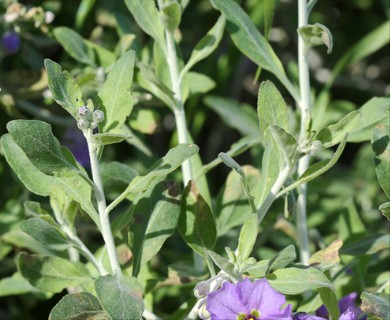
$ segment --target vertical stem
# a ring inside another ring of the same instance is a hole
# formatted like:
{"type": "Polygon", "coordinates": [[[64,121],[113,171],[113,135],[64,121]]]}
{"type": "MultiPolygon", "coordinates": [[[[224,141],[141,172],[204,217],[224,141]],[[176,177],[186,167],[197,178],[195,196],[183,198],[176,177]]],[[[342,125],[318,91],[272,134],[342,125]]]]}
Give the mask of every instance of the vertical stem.
{"type": "MultiPolygon", "coordinates": [[[[310,86],[309,69],[307,57],[307,48],[301,36],[298,34],[298,55],[299,77],[300,96],[301,96],[300,102],[301,116],[301,126],[300,141],[306,140],[307,136],[305,125],[306,115],[311,110],[310,91],[310,86]]],[[[308,231],[306,214],[307,200],[306,202],[307,187],[307,183],[300,186],[297,204],[297,215],[296,213],[298,235],[300,251],[300,258],[302,263],[306,265],[310,256],[309,247],[308,231]]],[[[298,0],[298,27],[300,28],[308,24],[308,17],[307,0],[298,0]]],[[[309,156],[306,156],[298,161],[298,176],[305,172],[309,165],[309,156]]]]}
{"type": "Polygon", "coordinates": [[[121,273],[120,267],[116,252],[116,249],[113,236],[110,225],[109,216],[106,210],[106,201],[103,189],[103,186],[99,169],[97,154],[97,147],[92,139],[92,130],[88,129],[85,133],[86,140],[87,140],[90,159],[91,165],[92,176],[94,183],[94,187],[95,195],[98,207],[99,216],[100,218],[102,235],[105,243],[109,258],[113,274],[121,273]]]}
{"type": "MultiPolygon", "coordinates": [[[[177,130],[179,143],[189,143],[188,132],[186,121],[184,105],[182,97],[181,88],[181,83],[178,70],[178,64],[176,52],[175,43],[173,35],[170,31],[166,30],[165,33],[167,49],[167,60],[169,68],[172,87],[174,94],[176,105],[174,112],[175,119],[177,130]]],[[[192,171],[191,164],[190,159],[184,161],[181,167],[183,175],[183,179],[184,187],[186,187],[189,181],[194,179],[192,171]]],[[[201,271],[204,269],[203,260],[201,256],[194,252],[194,260],[195,268],[201,271]]]]}

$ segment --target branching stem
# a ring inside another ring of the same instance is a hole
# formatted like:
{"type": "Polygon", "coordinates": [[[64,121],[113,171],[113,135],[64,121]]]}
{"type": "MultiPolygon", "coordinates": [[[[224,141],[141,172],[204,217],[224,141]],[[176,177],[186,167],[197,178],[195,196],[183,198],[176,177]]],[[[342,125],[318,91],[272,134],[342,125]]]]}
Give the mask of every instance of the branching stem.
{"type": "MultiPolygon", "coordinates": [[[[307,47],[304,41],[300,35],[298,35],[298,55],[299,77],[299,82],[301,101],[300,110],[301,108],[301,128],[300,139],[301,141],[305,139],[307,134],[306,132],[305,123],[307,113],[311,111],[310,90],[309,68],[307,56],[307,47]]],[[[299,189],[299,194],[297,202],[296,220],[297,224],[298,235],[300,251],[300,259],[303,264],[307,265],[310,254],[309,249],[309,245],[306,208],[307,206],[307,201],[306,197],[307,193],[307,184],[302,184],[299,189]]],[[[300,28],[308,24],[308,9],[306,0],[298,0],[298,27],[300,28]]],[[[299,177],[306,171],[309,165],[309,157],[308,155],[299,160],[297,173],[299,177]]]]}
{"type": "Polygon", "coordinates": [[[94,191],[98,207],[98,209],[101,225],[101,230],[102,234],[106,247],[112,270],[113,273],[116,274],[121,273],[121,271],[118,259],[116,252],[116,249],[112,232],[108,213],[106,211],[106,203],[101,176],[99,171],[99,167],[97,155],[97,146],[94,142],[92,136],[92,129],[87,129],[84,133],[87,141],[91,165],[92,176],[94,183],[94,191]]]}

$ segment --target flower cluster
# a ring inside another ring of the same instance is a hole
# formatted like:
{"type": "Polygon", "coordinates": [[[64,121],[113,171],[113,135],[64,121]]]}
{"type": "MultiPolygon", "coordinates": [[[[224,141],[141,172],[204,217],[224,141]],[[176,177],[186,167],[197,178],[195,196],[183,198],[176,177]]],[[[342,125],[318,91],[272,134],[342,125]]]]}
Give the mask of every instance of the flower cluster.
{"type": "Polygon", "coordinates": [[[78,118],[77,125],[80,130],[90,129],[88,128],[95,129],[98,125],[98,123],[101,123],[104,119],[104,112],[100,110],[96,110],[92,113],[88,107],[87,106],[83,106],[78,109],[78,114],[79,120],[78,118]]]}
{"type": "MultiPolygon", "coordinates": [[[[317,315],[312,315],[302,312],[293,314],[291,304],[285,306],[286,302],[285,296],[272,288],[266,279],[257,280],[253,282],[247,278],[235,284],[227,281],[223,283],[221,288],[207,294],[206,311],[201,314],[203,319],[220,320],[266,320],[273,319],[288,320],[326,320],[328,316],[326,309],[324,306],[317,310],[317,315]]],[[[339,301],[339,307],[341,314],[339,320],[358,320],[362,315],[362,311],[353,305],[357,295],[354,293],[345,297],[339,301]]]]}

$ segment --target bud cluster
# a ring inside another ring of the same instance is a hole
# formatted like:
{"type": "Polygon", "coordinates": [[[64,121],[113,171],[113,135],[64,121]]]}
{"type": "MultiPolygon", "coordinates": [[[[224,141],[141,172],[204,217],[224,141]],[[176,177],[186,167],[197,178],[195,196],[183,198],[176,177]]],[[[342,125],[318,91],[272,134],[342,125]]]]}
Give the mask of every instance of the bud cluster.
{"type": "Polygon", "coordinates": [[[96,110],[92,113],[90,109],[86,106],[83,106],[79,108],[78,113],[77,112],[78,118],[77,125],[80,130],[93,129],[95,129],[98,125],[100,123],[105,120],[104,119],[104,112],[100,110],[96,110]]]}

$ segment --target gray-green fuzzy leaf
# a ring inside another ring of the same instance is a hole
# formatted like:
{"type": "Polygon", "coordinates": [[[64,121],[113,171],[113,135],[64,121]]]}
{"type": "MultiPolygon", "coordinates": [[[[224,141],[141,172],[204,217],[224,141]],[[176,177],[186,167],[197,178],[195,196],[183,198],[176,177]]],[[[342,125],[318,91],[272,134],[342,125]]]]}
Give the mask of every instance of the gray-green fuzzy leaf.
{"type": "Polygon", "coordinates": [[[344,117],[337,123],[329,126],[319,131],[315,139],[321,141],[324,148],[328,148],[333,146],[339,143],[346,134],[355,128],[355,127],[359,121],[361,116],[359,111],[353,111],[344,117]]]}
{"type": "Polygon", "coordinates": [[[136,278],[125,276],[121,274],[117,274],[115,275],[108,275],[97,278],[94,283],[97,296],[101,305],[108,314],[112,320],[118,320],[141,319],[144,308],[144,304],[142,298],[142,288],[136,278]]]}
{"type": "Polygon", "coordinates": [[[302,293],[311,290],[324,287],[336,291],[331,281],[330,282],[323,272],[315,268],[299,269],[301,268],[283,268],[285,269],[280,269],[267,276],[267,278],[271,286],[276,290],[281,293],[294,295],[302,293]]]}
{"type": "Polygon", "coordinates": [[[154,0],[125,0],[125,3],[139,27],[141,27],[144,32],[150,36],[159,44],[163,51],[165,51],[165,47],[164,28],[160,15],[158,11],[154,0]]]}
{"type": "Polygon", "coordinates": [[[89,282],[92,280],[86,268],[81,264],[75,264],[62,258],[52,256],[32,255],[25,253],[20,253],[17,257],[17,267],[22,276],[29,281],[29,283],[40,290],[55,293],[59,293],[65,288],[82,284],[89,282]]]}
{"type": "Polygon", "coordinates": [[[133,99],[131,91],[132,85],[135,59],[135,55],[134,51],[127,51],[113,66],[113,67],[109,73],[105,82],[98,94],[98,108],[104,112],[105,116],[104,121],[99,125],[102,133],[111,132],[120,129],[131,112],[133,107],[133,99]]]}
{"type": "Polygon", "coordinates": [[[54,307],[51,311],[49,315],[49,320],[111,320],[108,314],[104,311],[99,302],[97,298],[88,292],[80,292],[78,293],[73,293],[65,295],[54,307]]]}
{"type": "Polygon", "coordinates": [[[133,276],[137,276],[140,269],[146,263],[156,254],[159,252],[166,239],[170,237],[174,232],[176,228],[181,210],[180,203],[181,189],[177,182],[173,181],[164,181],[147,190],[134,200],[132,208],[129,214],[132,218],[133,222],[129,231],[130,244],[133,254],[133,276]]]}
{"type": "Polygon", "coordinates": [[[82,94],[80,88],[75,81],[71,75],[67,71],[63,71],[60,65],[49,59],[45,59],[44,63],[47,71],[48,77],[48,84],[53,96],[54,100],[73,116],[77,120],[77,112],[80,107],[84,105],[82,98],[82,94]]]}
{"type": "Polygon", "coordinates": [[[67,239],[61,231],[57,228],[51,224],[39,218],[32,218],[24,221],[20,224],[20,229],[29,235],[44,246],[49,249],[57,251],[62,251],[68,249],[71,245],[67,239]]]}
{"type": "Polygon", "coordinates": [[[372,148],[375,154],[374,160],[375,164],[375,169],[376,173],[379,183],[387,196],[390,200],[390,125],[378,124],[373,131],[372,142],[372,148]]]}
{"type": "Polygon", "coordinates": [[[390,312],[390,295],[386,293],[373,293],[363,292],[361,295],[362,303],[361,307],[362,311],[372,314],[382,319],[388,319],[390,312]]]}
{"type": "Polygon", "coordinates": [[[271,47],[266,40],[260,33],[248,16],[240,6],[232,0],[211,0],[211,2],[216,9],[221,11],[227,20],[227,28],[234,42],[238,49],[254,62],[263,68],[275,74],[276,77],[283,83],[293,96],[297,96],[295,90],[286,76],[282,64],[271,47]]]}
{"type": "Polygon", "coordinates": [[[258,227],[259,223],[257,214],[252,214],[249,218],[244,224],[241,229],[239,238],[238,243],[238,257],[243,261],[247,260],[251,253],[255,244],[258,234],[258,227]]]}
{"type": "Polygon", "coordinates": [[[215,245],[217,231],[213,215],[209,206],[198,190],[194,182],[190,181],[185,189],[182,197],[181,212],[179,220],[179,230],[183,238],[189,246],[200,254],[205,256],[207,249],[211,249],[215,245]]]}
{"type": "Polygon", "coordinates": [[[274,125],[278,126],[283,129],[288,133],[290,132],[288,126],[288,120],[287,107],[285,102],[282,96],[279,91],[274,84],[270,81],[266,81],[261,83],[258,94],[258,98],[257,109],[260,128],[263,133],[264,133],[268,125],[274,125]]]}
{"type": "Polygon", "coordinates": [[[330,54],[333,48],[333,38],[331,33],[329,29],[323,25],[318,23],[313,24],[315,25],[307,25],[298,29],[299,34],[303,39],[307,47],[308,48],[320,45],[326,45],[328,49],[327,48],[327,53],[330,54]]]}
{"type": "Polygon", "coordinates": [[[216,23],[200,41],[196,45],[187,63],[181,72],[181,77],[192,68],[195,64],[209,56],[217,47],[220,42],[222,38],[226,20],[224,16],[220,16],[216,23]]]}

